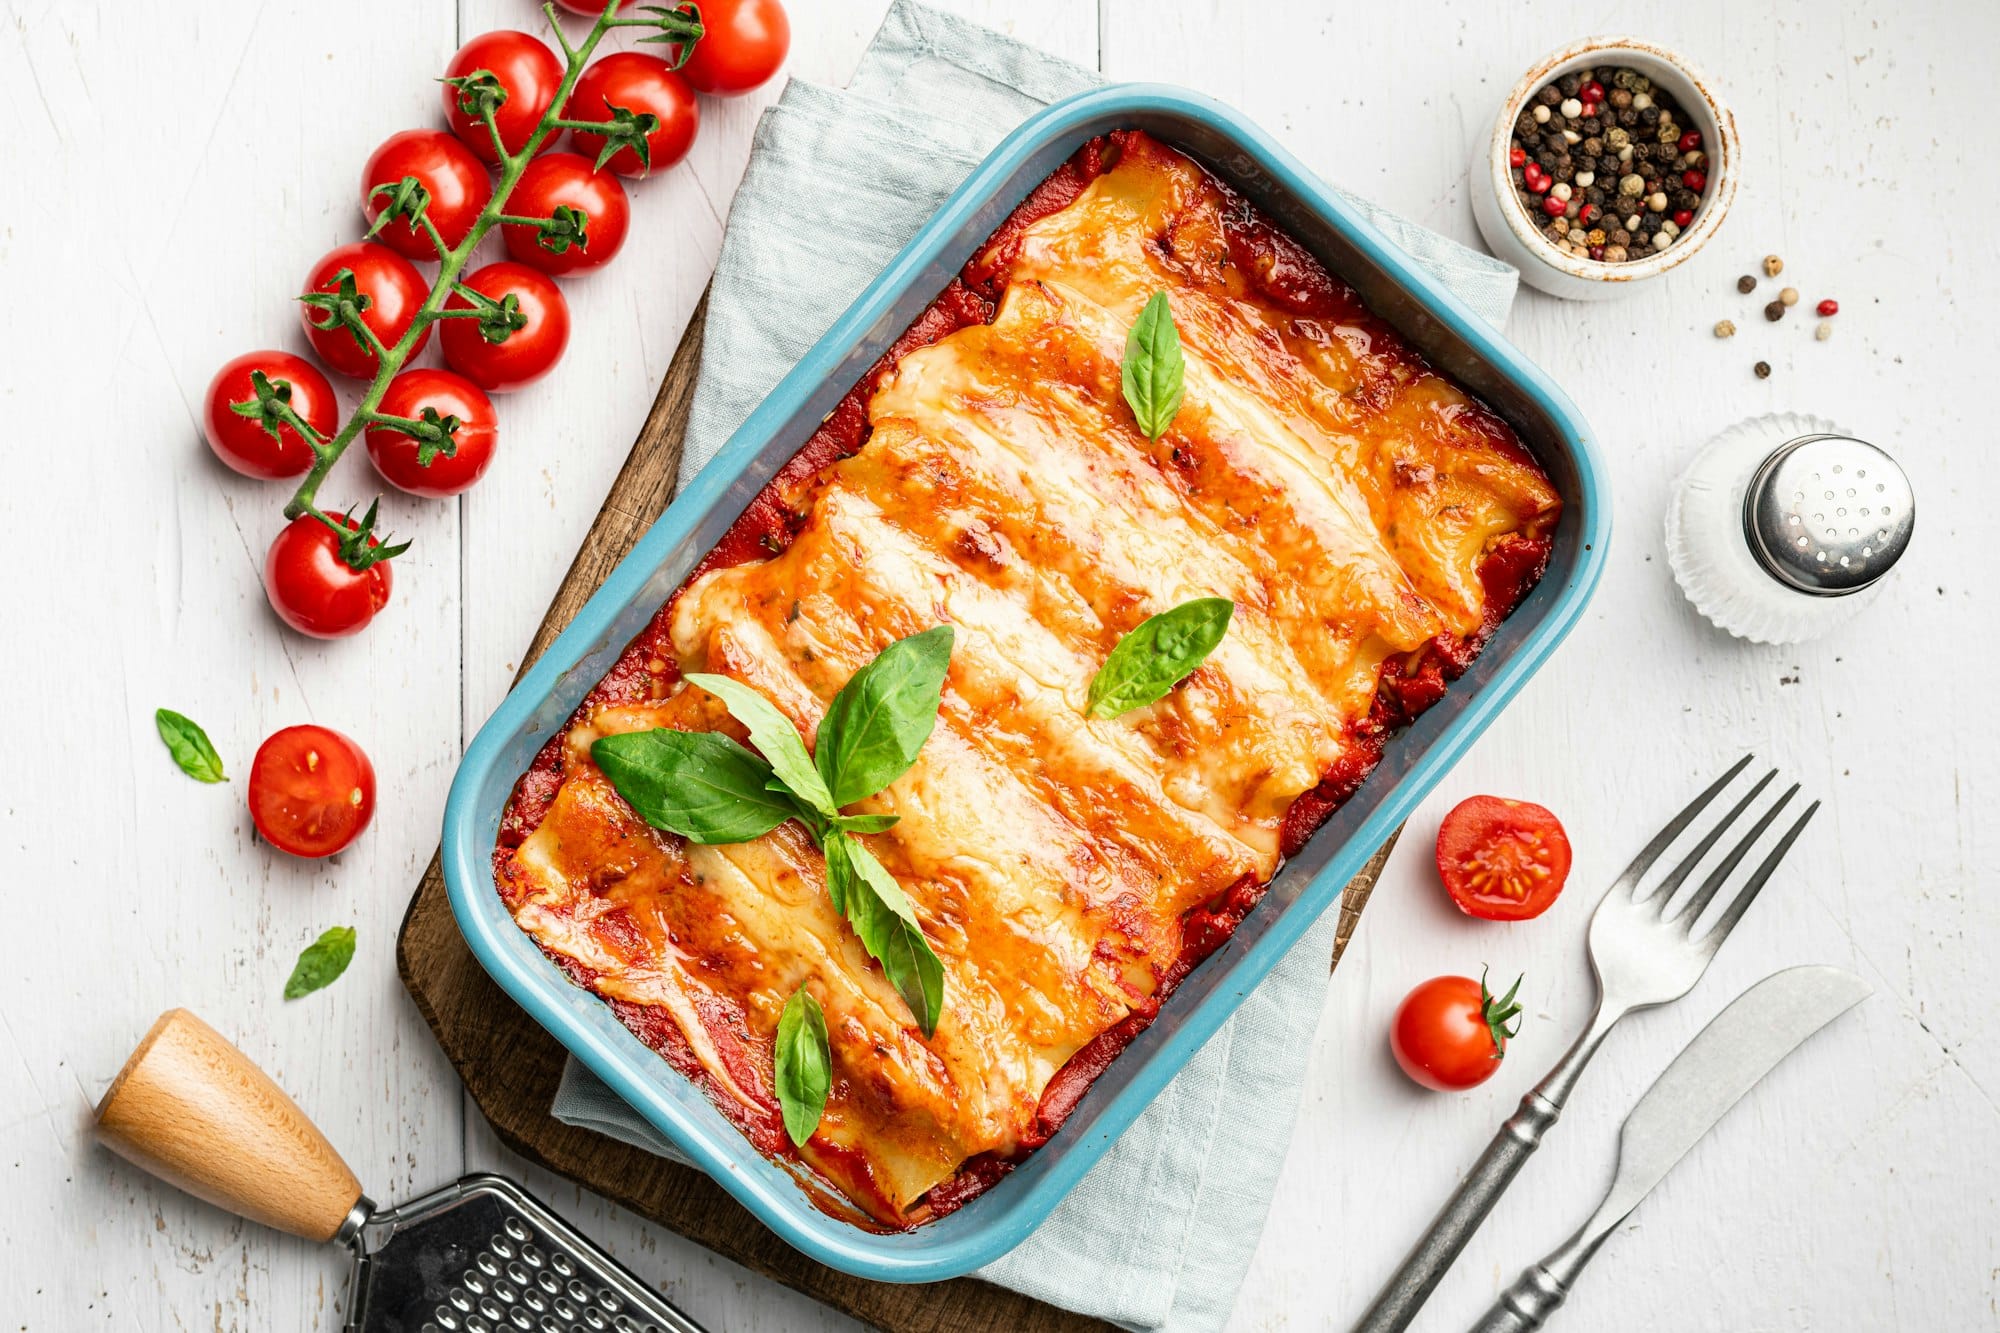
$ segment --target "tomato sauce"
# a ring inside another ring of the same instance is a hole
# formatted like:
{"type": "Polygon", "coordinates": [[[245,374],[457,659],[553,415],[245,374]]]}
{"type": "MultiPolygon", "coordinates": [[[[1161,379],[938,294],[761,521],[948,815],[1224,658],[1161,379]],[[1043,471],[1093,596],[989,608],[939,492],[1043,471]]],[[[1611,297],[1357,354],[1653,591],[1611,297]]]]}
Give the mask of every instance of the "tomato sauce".
{"type": "MultiPolygon", "coordinates": [[[[1067,206],[1115,161],[1128,132],[1120,131],[1087,142],[1023,201],[942,292],[849,391],[798,451],[760,492],[581,703],[572,724],[600,706],[664,697],[680,677],[669,631],[677,599],[702,575],[779,554],[789,546],[809,515],[816,482],[829,466],[856,453],[869,436],[868,402],[904,355],[970,325],[990,322],[1027,226],[1067,206]]],[[[1280,829],[1281,853],[1289,859],[1357,789],[1380,761],[1387,738],[1440,699],[1544,573],[1553,546],[1549,537],[1514,534],[1499,538],[1485,554],[1479,573],[1486,596],[1484,623],[1472,636],[1440,635],[1414,654],[1385,661],[1371,713],[1350,729],[1348,747],[1316,786],[1295,799],[1280,829]]],[[[926,1221],[948,1214],[984,1192],[1057,1132],[1100,1075],[1150,1025],[1186,975],[1226,943],[1269,887],[1247,877],[1183,917],[1183,945],[1150,997],[1076,1053],[1045,1087],[1032,1139],[1013,1155],[984,1154],[968,1160],[954,1178],[930,1190],[926,1221]]],[[[1304,247],[1218,182],[1232,203],[1224,218],[1231,259],[1263,296],[1301,317],[1370,323],[1414,365],[1424,360],[1365,307],[1352,287],[1331,275],[1304,247]]],[[[619,1020],[680,1073],[696,1082],[765,1157],[792,1157],[775,1102],[752,1111],[723,1093],[697,1060],[686,1038],[664,1012],[611,1000],[619,1020]]],[[[544,746],[515,788],[502,819],[494,855],[496,882],[510,904],[511,854],[540,824],[563,781],[563,731],[544,746]]],[[[746,1089],[768,1087],[768,1056],[735,1043],[727,1053],[732,1075],[746,1089]]],[[[1511,429],[1481,404],[1459,407],[1491,443],[1528,458],[1511,429]]],[[[740,1012],[702,1015],[710,1032],[744,1032],[740,1012]]],[[[574,960],[554,958],[580,985],[590,979],[574,960]]],[[[840,1201],[818,1200],[832,1211],[840,1201]]]]}

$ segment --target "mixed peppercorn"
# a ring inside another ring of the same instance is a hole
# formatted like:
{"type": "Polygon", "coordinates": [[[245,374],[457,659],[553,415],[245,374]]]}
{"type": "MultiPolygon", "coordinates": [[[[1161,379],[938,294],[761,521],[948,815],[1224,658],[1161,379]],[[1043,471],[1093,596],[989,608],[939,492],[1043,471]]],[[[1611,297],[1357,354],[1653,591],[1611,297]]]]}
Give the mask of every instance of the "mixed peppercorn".
{"type": "MultiPolygon", "coordinates": [[[[1763,307],[1766,320],[1775,323],[1783,319],[1789,310],[1800,303],[1801,295],[1797,287],[1787,286],[1781,289],[1777,297],[1763,307]]],[[[1827,298],[1819,301],[1814,308],[1820,319],[1814,330],[1815,340],[1823,342],[1829,340],[1834,330],[1832,319],[1840,310],[1838,300],[1827,298]]],[[[1761,262],[1766,277],[1775,278],[1784,271],[1784,261],[1777,254],[1769,254],[1761,262]]],[[[1713,325],[1714,337],[1725,340],[1735,335],[1738,329],[1733,321],[1725,318],[1713,325]]],[[[1756,291],[1759,281],[1754,275],[1745,274],[1737,279],[1736,288],[1740,294],[1748,295],[1756,291]]],[[[1753,364],[1753,373],[1760,379],[1770,378],[1773,369],[1768,362],[1760,360],[1753,364]]]]}
{"type": "Polygon", "coordinates": [[[1577,69],[1538,90],[1527,102],[1514,125],[1509,156],[1511,178],[1522,207],[1552,244],[1574,256],[1607,263],[1633,262],[1669,248],[1690,226],[1707,186],[1708,162],[1701,135],[1672,96],[1634,69],[1577,69]]]}

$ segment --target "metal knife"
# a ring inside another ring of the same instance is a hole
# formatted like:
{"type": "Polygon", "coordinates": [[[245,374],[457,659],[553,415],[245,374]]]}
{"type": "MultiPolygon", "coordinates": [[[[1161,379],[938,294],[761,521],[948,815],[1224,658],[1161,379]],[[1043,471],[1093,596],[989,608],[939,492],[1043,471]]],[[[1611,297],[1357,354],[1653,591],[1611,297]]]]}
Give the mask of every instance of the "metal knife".
{"type": "Polygon", "coordinates": [[[1472,1333],[1533,1333],[1563,1303],[1578,1275],[1616,1227],[1704,1134],[1752,1087],[1804,1041],[1872,992],[1858,976],[1832,966],[1812,965],[1783,970],[1754,985],[1724,1009],[1668,1066],[1626,1119],[1620,1136],[1618,1165],[1611,1188],[1589,1220],[1563,1244],[1516,1279],[1472,1329],[1472,1333]]]}

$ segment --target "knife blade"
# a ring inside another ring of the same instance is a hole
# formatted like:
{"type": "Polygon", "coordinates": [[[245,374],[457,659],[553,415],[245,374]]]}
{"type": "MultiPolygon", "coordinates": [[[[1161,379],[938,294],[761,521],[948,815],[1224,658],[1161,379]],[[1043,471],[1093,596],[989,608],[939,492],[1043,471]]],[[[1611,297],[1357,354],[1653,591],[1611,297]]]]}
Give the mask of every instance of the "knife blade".
{"type": "Polygon", "coordinates": [[[1872,988],[1852,973],[1827,965],[1806,965],[1781,971],[1753,985],[1712,1020],[1658,1077],[1627,1118],[1620,1133],[1618,1165],[1611,1187],[1588,1221],[1558,1249],[1522,1273],[1473,1328],[1474,1333],[1528,1333],[1540,1327],[1566,1297],[1578,1274],[1614,1229],[1709,1130],[1761,1079],[1807,1039],[1872,993],[1872,988]]]}

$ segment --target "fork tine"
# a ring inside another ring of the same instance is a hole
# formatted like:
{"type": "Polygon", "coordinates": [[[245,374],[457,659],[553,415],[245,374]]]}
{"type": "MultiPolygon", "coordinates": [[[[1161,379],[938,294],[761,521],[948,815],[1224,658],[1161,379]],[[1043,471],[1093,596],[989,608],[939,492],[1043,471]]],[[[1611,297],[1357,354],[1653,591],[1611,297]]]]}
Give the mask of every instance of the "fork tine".
{"type": "Polygon", "coordinates": [[[1722,790],[1751,763],[1753,755],[1746,754],[1724,774],[1698,795],[1646,845],[1613,884],[1610,893],[1622,889],[1630,892],[1653,863],[1722,790]]]}
{"type": "Polygon", "coordinates": [[[1663,916],[1674,895],[1720,838],[1753,801],[1778,776],[1775,768],[1765,774],[1701,840],[1679,864],[1643,899],[1634,899],[1643,902],[1656,902],[1663,916]]]}
{"type": "Polygon", "coordinates": [[[1816,800],[1809,805],[1778,842],[1752,875],[1742,890],[1724,910],[1699,943],[1713,953],[1741,919],[1774,871],[1820,807],[1820,802],[1816,800]]]}
{"type": "Polygon", "coordinates": [[[1780,796],[1689,898],[1683,906],[1666,919],[1670,921],[1685,921],[1687,930],[1691,932],[1702,910],[1713,898],[1742,859],[1800,789],[1799,784],[1795,783],[1780,796]]]}

